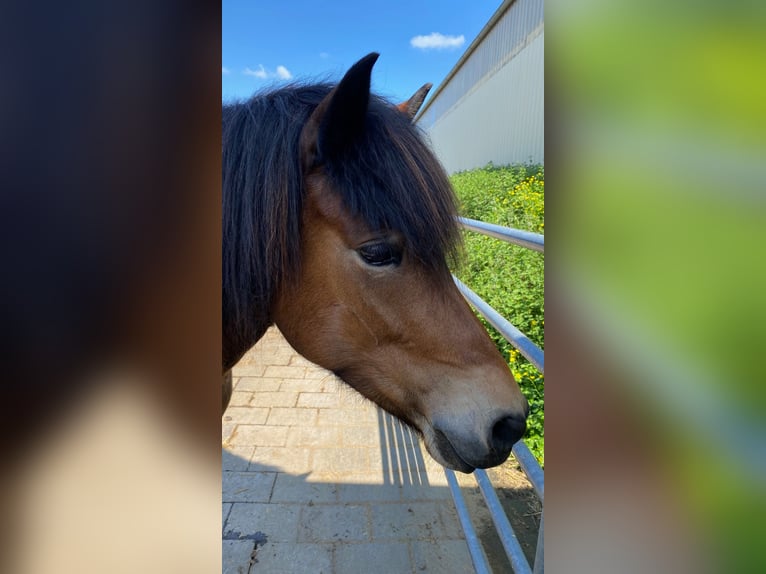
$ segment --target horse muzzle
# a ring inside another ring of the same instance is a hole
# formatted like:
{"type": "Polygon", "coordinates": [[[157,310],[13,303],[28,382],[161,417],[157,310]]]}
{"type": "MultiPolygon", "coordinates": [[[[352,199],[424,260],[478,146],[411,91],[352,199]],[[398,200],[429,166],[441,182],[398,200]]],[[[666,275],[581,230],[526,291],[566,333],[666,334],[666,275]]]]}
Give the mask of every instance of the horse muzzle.
{"type": "Polygon", "coordinates": [[[468,416],[462,421],[461,417],[449,416],[437,416],[422,430],[426,447],[433,458],[446,467],[466,473],[470,473],[477,468],[489,468],[503,463],[508,457],[514,444],[521,438],[526,430],[526,421],[527,411],[523,413],[498,413],[483,420],[468,416]]]}

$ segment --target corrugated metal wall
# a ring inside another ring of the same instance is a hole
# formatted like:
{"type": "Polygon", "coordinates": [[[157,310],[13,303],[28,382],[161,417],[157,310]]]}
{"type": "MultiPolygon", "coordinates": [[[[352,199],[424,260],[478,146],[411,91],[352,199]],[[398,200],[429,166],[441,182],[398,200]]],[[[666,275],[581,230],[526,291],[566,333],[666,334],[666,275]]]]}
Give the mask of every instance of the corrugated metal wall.
{"type": "Polygon", "coordinates": [[[543,0],[506,0],[426,104],[416,120],[419,126],[428,133],[435,151],[449,173],[485,166],[490,161],[497,165],[512,163],[544,163],[544,33],[543,0]]]}

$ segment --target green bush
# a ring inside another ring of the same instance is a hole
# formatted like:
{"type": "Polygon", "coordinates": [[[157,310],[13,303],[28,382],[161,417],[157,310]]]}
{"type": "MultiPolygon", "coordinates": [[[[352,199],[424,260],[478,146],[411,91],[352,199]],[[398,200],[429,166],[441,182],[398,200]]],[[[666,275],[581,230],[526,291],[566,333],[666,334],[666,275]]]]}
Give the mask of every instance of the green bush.
{"type": "MultiPolygon", "coordinates": [[[[542,253],[515,246],[471,231],[464,231],[465,258],[454,272],[460,279],[539,346],[544,349],[544,257],[542,253]]],[[[490,165],[484,168],[455,174],[451,179],[460,203],[461,214],[466,217],[538,233],[544,233],[544,170],[542,166],[530,165],[497,167],[490,165]]],[[[540,463],[544,465],[544,377],[496,331],[482,319],[491,336],[508,363],[514,376],[530,404],[530,414],[525,441],[540,463]]]]}

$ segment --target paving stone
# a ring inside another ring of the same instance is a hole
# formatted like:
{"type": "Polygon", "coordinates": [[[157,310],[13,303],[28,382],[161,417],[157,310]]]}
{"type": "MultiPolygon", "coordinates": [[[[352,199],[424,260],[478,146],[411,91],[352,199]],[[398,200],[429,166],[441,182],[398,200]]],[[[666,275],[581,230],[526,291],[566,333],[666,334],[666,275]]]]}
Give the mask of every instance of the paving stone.
{"type": "Polygon", "coordinates": [[[283,392],[292,392],[301,393],[305,392],[316,393],[321,393],[325,392],[323,386],[325,384],[315,379],[306,379],[302,378],[298,379],[291,379],[281,379],[279,390],[283,392]]]}
{"type": "Polygon", "coordinates": [[[392,471],[409,476],[408,482],[412,482],[419,484],[423,482],[427,482],[426,465],[423,454],[419,449],[407,449],[389,445],[385,446],[381,445],[373,459],[372,463],[381,467],[389,467],[392,471]]]}
{"type": "Polygon", "coordinates": [[[333,546],[329,544],[313,544],[273,543],[269,542],[257,549],[256,556],[257,560],[248,574],[302,574],[306,573],[317,574],[329,574],[333,572],[332,566],[333,546]]]}
{"type": "Polygon", "coordinates": [[[287,438],[288,427],[273,427],[262,425],[238,425],[234,433],[228,441],[232,446],[284,446],[287,438]]]}
{"type": "Polygon", "coordinates": [[[236,424],[265,424],[269,413],[269,409],[264,407],[236,406],[230,406],[223,415],[223,422],[232,422],[236,424]]]}
{"type": "Polygon", "coordinates": [[[374,539],[379,540],[395,539],[402,540],[449,538],[451,534],[455,534],[452,529],[444,525],[438,504],[430,502],[412,502],[408,503],[372,504],[372,527],[374,539]]]}
{"type": "MultiPolygon", "coordinates": [[[[422,448],[424,468],[421,472],[425,471],[433,484],[447,484],[443,466],[434,460],[423,446],[422,448]]],[[[459,480],[467,480],[475,485],[475,481],[472,475],[468,475],[461,472],[457,472],[455,473],[459,480]]]]}
{"type": "Polygon", "coordinates": [[[231,397],[230,401],[228,406],[249,406],[250,402],[253,397],[253,393],[249,392],[233,391],[231,397]]]}
{"type": "Polygon", "coordinates": [[[254,548],[254,542],[250,540],[223,540],[222,547],[222,574],[246,574],[248,570],[249,561],[254,548]]]}
{"type": "Polygon", "coordinates": [[[222,502],[265,502],[269,500],[276,475],[274,472],[246,472],[224,471],[222,479],[222,502]]]}
{"type": "Polygon", "coordinates": [[[365,505],[319,505],[309,506],[303,506],[299,527],[299,541],[306,542],[362,541],[369,541],[370,537],[368,516],[369,508],[365,505]]]}
{"type": "Polygon", "coordinates": [[[335,574],[377,574],[408,573],[412,570],[407,542],[374,542],[366,544],[338,544],[335,548],[335,574]]]}
{"type": "Polygon", "coordinates": [[[260,537],[259,533],[269,542],[297,542],[298,536],[298,528],[301,505],[296,504],[252,503],[234,503],[229,514],[224,534],[224,538],[260,537]]]}
{"type": "Polygon", "coordinates": [[[367,425],[363,426],[354,426],[341,428],[341,438],[343,446],[352,446],[379,447],[380,443],[379,431],[376,425],[367,425]]]}
{"type": "Polygon", "coordinates": [[[319,368],[307,368],[303,378],[308,379],[312,379],[316,380],[329,381],[337,379],[337,378],[332,372],[319,368]]]}
{"type": "MultiPolygon", "coordinates": [[[[323,391],[325,392],[358,394],[355,390],[338,377],[333,374],[334,373],[327,372],[329,376],[322,379],[323,391]]],[[[307,375],[313,370],[307,369],[307,375]]]]}
{"type": "Polygon", "coordinates": [[[404,500],[421,501],[448,501],[449,504],[452,504],[452,498],[450,490],[447,486],[437,486],[426,483],[416,484],[404,484],[401,488],[402,496],[404,500]]]}
{"type": "Polygon", "coordinates": [[[298,399],[297,407],[303,407],[328,408],[337,407],[339,403],[339,398],[337,393],[307,392],[300,392],[298,399]]]}
{"type": "Polygon", "coordinates": [[[322,368],[310,361],[293,350],[291,348],[292,352],[291,359],[289,363],[290,365],[299,366],[303,366],[313,368],[317,368],[321,369],[322,368]]]}
{"type": "Polygon", "coordinates": [[[278,378],[259,377],[242,377],[237,385],[236,390],[240,391],[261,392],[278,391],[282,380],[278,378]]]}
{"type": "Polygon", "coordinates": [[[231,438],[237,427],[236,423],[230,422],[222,422],[222,443],[227,443],[227,445],[231,438]]]}
{"type": "MultiPolygon", "coordinates": [[[[222,452],[223,475],[222,516],[225,537],[246,536],[247,540],[223,540],[223,571],[232,574],[291,572],[362,573],[473,572],[470,559],[441,466],[430,458],[414,432],[333,376],[294,352],[273,327],[234,369],[235,396],[222,421],[222,439],[227,447],[222,452]],[[259,535],[266,539],[256,546],[256,563],[248,564],[259,535]]],[[[475,479],[459,474],[459,479],[475,489],[475,479]]]]}
{"type": "Polygon", "coordinates": [[[257,345],[250,350],[243,358],[248,358],[260,364],[267,364],[268,358],[275,353],[282,352],[287,348],[286,341],[278,338],[270,340],[266,336],[259,341],[257,345]]]}
{"type": "Polygon", "coordinates": [[[240,362],[232,370],[232,375],[238,377],[259,377],[263,375],[266,367],[262,364],[248,364],[245,362],[240,362]]]}
{"type": "Polygon", "coordinates": [[[271,502],[294,502],[303,504],[332,503],[338,502],[338,492],[340,485],[333,482],[317,482],[308,480],[309,474],[296,475],[283,473],[278,473],[271,497],[271,502]]]}
{"type": "Polygon", "coordinates": [[[439,510],[445,537],[456,539],[463,539],[464,536],[454,504],[451,499],[448,502],[439,504],[439,510]]]}
{"type": "MultiPolygon", "coordinates": [[[[262,356],[262,346],[260,343],[248,351],[239,361],[235,366],[235,369],[247,366],[259,367],[263,365],[262,356]]],[[[264,345],[268,344],[268,342],[264,341],[264,345]]]]}
{"type": "Polygon", "coordinates": [[[390,415],[386,413],[382,418],[376,421],[376,425],[379,429],[379,434],[381,442],[387,449],[393,449],[399,451],[414,451],[418,452],[422,450],[420,441],[418,435],[411,429],[390,415]]]}
{"type": "Polygon", "coordinates": [[[477,482],[473,474],[467,474],[460,472],[454,472],[455,476],[457,480],[458,484],[461,488],[473,490],[478,490],[477,482]]]}
{"type": "Polygon", "coordinates": [[[390,483],[385,483],[379,473],[366,473],[364,474],[345,474],[343,477],[343,482],[338,484],[338,494],[340,502],[355,502],[359,503],[376,502],[398,502],[402,500],[401,487],[397,484],[390,483]]]}
{"type": "Polygon", "coordinates": [[[318,448],[313,450],[312,470],[317,473],[359,473],[369,471],[369,458],[368,449],[362,448],[318,448]]]}
{"type": "Polygon", "coordinates": [[[467,545],[464,540],[440,540],[436,541],[412,541],[411,546],[415,572],[433,572],[439,574],[461,574],[474,572],[467,545]]]}
{"type": "Polygon", "coordinates": [[[426,469],[424,474],[426,475],[424,479],[432,486],[437,487],[450,487],[443,467],[431,459],[429,454],[424,455],[426,469]]]}
{"type": "Polygon", "coordinates": [[[264,376],[271,377],[297,379],[303,378],[306,372],[306,367],[302,366],[280,366],[270,365],[265,368],[264,376]]]}
{"type": "Polygon", "coordinates": [[[423,459],[412,451],[400,449],[383,451],[379,449],[370,451],[370,462],[371,470],[378,470],[384,475],[392,476],[398,483],[407,485],[412,484],[422,484],[427,481],[427,476],[425,472],[425,465],[423,459]]]}
{"type": "Polygon", "coordinates": [[[242,446],[238,447],[232,446],[228,446],[224,449],[222,449],[222,470],[227,471],[246,471],[255,448],[251,446],[242,446]]]}
{"type": "Polygon", "coordinates": [[[310,449],[306,447],[282,447],[260,446],[256,448],[251,460],[253,464],[266,465],[274,467],[280,472],[295,474],[310,472],[311,468],[310,463],[310,449]]]}
{"type": "Polygon", "coordinates": [[[354,409],[350,408],[323,408],[319,410],[319,416],[317,424],[320,426],[360,426],[377,423],[377,415],[373,409],[363,408],[354,409]]]}
{"type": "Polygon", "coordinates": [[[267,425],[284,426],[298,426],[309,427],[315,424],[318,410],[314,408],[297,408],[275,407],[270,409],[270,411],[267,421],[267,425]]]}
{"type": "Polygon", "coordinates": [[[297,426],[289,428],[286,445],[298,447],[305,446],[311,447],[320,446],[335,446],[340,444],[340,429],[336,427],[297,426]]]}
{"type": "Polygon", "coordinates": [[[370,406],[370,401],[352,388],[344,384],[338,391],[337,393],[341,407],[362,408],[366,408],[370,406]]]}
{"type": "Polygon", "coordinates": [[[297,402],[298,392],[287,392],[279,391],[277,392],[256,392],[251,403],[251,406],[259,406],[272,408],[275,407],[294,407],[297,402]]]}
{"type": "Polygon", "coordinates": [[[280,349],[276,351],[266,354],[262,357],[262,364],[267,368],[270,366],[286,366],[291,364],[291,360],[294,352],[291,350],[280,349]]]}

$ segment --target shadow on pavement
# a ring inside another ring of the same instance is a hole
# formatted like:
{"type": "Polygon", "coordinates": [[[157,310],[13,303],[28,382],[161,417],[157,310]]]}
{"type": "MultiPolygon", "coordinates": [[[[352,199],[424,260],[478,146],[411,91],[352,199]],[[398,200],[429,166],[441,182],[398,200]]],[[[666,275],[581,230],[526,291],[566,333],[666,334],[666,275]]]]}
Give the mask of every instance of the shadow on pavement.
{"type": "MultiPolygon", "coordinates": [[[[257,456],[248,459],[223,449],[222,454],[223,482],[223,573],[276,572],[412,572],[431,571],[443,573],[474,571],[445,478],[434,472],[434,462],[426,459],[416,434],[394,417],[378,409],[378,426],[382,466],[379,476],[349,479],[340,474],[289,473],[279,467],[258,462],[257,456]]],[[[534,510],[535,495],[531,487],[496,487],[496,491],[530,563],[534,561],[539,519],[534,510]]],[[[472,476],[459,474],[461,487],[475,528],[494,572],[511,572],[510,566],[491,518],[472,476]]]]}

